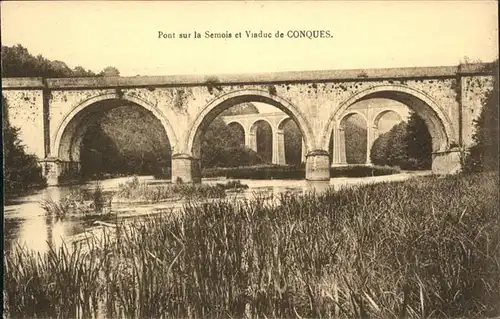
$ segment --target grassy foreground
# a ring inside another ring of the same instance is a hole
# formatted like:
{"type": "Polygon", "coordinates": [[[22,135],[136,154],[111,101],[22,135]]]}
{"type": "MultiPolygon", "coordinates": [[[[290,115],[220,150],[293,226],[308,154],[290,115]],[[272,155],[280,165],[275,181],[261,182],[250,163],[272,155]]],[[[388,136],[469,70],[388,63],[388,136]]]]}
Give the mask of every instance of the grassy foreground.
{"type": "Polygon", "coordinates": [[[498,173],[422,178],[401,182],[366,185],[318,195],[296,196],[283,196],[279,207],[258,199],[241,203],[224,200],[214,203],[187,206],[179,218],[163,216],[137,220],[125,230],[123,225],[117,229],[117,242],[107,241],[91,247],[90,252],[70,251],[62,248],[41,256],[21,250],[4,254],[4,304],[9,317],[88,317],[92,316],[157,318],[162,317],[287,317],[375,317],[379,318],[420,317],[473,317],[500,316],[500,245],[498,173]]]}

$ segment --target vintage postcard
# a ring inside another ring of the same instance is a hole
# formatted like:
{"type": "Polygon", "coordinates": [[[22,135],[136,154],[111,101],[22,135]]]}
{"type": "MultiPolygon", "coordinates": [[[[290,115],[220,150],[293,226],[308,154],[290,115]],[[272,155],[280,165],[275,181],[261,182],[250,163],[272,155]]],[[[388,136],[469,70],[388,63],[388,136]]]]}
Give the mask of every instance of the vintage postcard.
{"type": "Polygon", "coordinates": [[[4,318],[467,318],[500,317],[500,253],[498,149],[498,1],[413,1],[7,1],[1,3],[1,67],[4,221],[4,318]]]}

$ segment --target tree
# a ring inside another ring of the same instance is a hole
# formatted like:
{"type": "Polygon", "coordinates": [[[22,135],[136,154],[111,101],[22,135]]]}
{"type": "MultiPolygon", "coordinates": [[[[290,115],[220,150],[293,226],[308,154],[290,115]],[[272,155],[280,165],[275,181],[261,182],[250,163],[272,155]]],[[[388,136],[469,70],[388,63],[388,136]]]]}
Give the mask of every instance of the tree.
{"type": "Polygon", "coordinates": [[[370,154],[371,162],[377,165],[383,165],[381,166],[390,165],[388,164],[388,160],[387,151],[389,142],[391,138],[391,132],[387,132],[385,133],[380,135],[374,142],[372,146],[371,152],[370,154]]]}
{"type": "Polygon", "coordinates": [[[73,76],[78,77],[84,77],[91,76],[95,76],[95,75],[92,71],[88,70],[85,70],[82,66],[78,66],[74,68],[73,72],[73,76]]]}
{"type": "Polygon", "coordinates": [[[295,122],[290,118],[283,126],[284,135],[285,155],[288,164],[297,165],[301,164],[302,158],[302,134],[299,128],[295,122]]]}
{"type": "MultiPolygon", "coordinates": [[[[97,76],[94,72],[87,70],[80,66],[75,67],[73,70],[67,66],[64,62],[56,60],[52,61],[40,55],[36,56],[31,55],[27,49],[21,45],[18,44],[11,47],[7,46],[2,46],[1,53],[1,73],[3,77],[44,77],[49,78],[72,77],[82,77],[97,76]]],[[[107,67],[115,70],[109,71],[116,73],[118,70],[112,67],[107,67]]]]}
{"type": "Polygon", "coordinates": [[[379,136],[374,142],[371,152],[371,162],[378,165],[384,165],[405,167],[408,160],[406,152],[407,127],[407,123],[401,122],[393,127],[390,131],[379,136]]]}
{"type": "Polygon", "coordinates": [[[201,151],[202,153],[201,157],[202,167],[209,167],[222,166],[220,167],[232,166],[232,159],[228,158],[227,150],[239,148],[240,144],[235,135],[231,134],[231,130],[227,126],[220,117],[218,117],[212,121],[206,131],[203,139],[201,151]]]}
{"type": "Polygon", "coordinates": [[[119,70],[117,68],[110,66],[109,66],[105,68],[98,74],[99,76],[110,77],[119,76],[120,74],[119,70]]]}
{"type": "Polygon", "coordinates": [[[32,187],[36,187],[45,186],[46,181],[42,175],[41,167],[38,164],[37,156],[30,154],[26,154],[23,146],[19,137],[19,129],[10,125],[8,118],[6,101],[2,95],[2,139],[3,149],[4,171],[4,191],[6,195],[10,195],[16,192],[25,190],[32,187]]]}
{"type": "Polygon", "coordinates": [[[257,108],[253,103],[249,102],[243,102],[245,103],[238,104],[231,107],[223,111],[220,115],[221,116],[237,115],[250,114],[255,114],[259,113],[258,109],[257,108]]]}
{"type": "Polygon", "coordinates": [[[366,128],[360,125],[367,125],[364,123],[358,123],[353,120],[355,116],[351,116],[346,122],[344,127],[345,131],[345,139],[346,147],[345,145],[346,159],[347,163],[358,164],[362,164],[366,162],[367,136],[367,132],[366,128]]]}
{"type": "Polygon", "coordinates": [[[244,147],[238,138],[240,134],[236,134],[233,130],[224,123],[221,117],[223,116],[243,114],[253,114],[258,113],[258,110],[252,103],[246,102],[234,106],[225,110],[217,117],[213,120],[205,131],[201,149],[201,161],[202,167],[233,167],[260,164],[264,162],[262,158],[255,152],[244,147]]]}
{"type": "Polygon", "coordinates": [[[423,119],[413,112],[410,115],[406,129],[407,129],[406,144],[406,153],[409,161],[412,162],[415,169],[430,169],[432,164],[432,138],[423,119]]]}
{"type": "Polygon", "coordinates": [[[403,169],[413,170],[414,169],[430,169],[431,165],[432,141],[430,134],[424,121],[417,114],[412,112],[407,123],[403,122],[396,125],[388,132],[378,137],[374,142],[371,152],[371,159],[373,164],[382,165],[397,166],[403,169]]]}

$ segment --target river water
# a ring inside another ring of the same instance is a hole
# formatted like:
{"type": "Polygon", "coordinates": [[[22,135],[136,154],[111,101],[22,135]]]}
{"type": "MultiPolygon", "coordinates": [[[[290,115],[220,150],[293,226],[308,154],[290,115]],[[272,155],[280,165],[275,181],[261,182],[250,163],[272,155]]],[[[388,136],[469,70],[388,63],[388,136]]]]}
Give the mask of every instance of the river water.
{"type": "MultiPolygon", "coordinates": [[[[81,233],[95,226],[96,221],[115,223],[118,219],[129,218],[142,214],[169,209],[174,205],[178,207],[181,203],[133,204],[117,204],[113,203],[110,214],[89,216],[68,216],[61,220],[47,216],[40,203],[44,200],[49,199],[57,201],[69,194],[72,188],[78,187],[90,190],[94,189],[97,181],[91,181],[82,185],[72,186],[49,187],[14,199],[9,200],[4,203],[4,251],[14,249],[17,245],[24,246],[38,252],[45,252],[48,248],[48,242],[58,246],[62,244],[64,240],[81,233]]],[[[278,195],[284,192],[291,192],[299,194],[315,191],[320,192],[330,188],[336,189],[360,184],[404,180],[419,175],[426,175],[430,172],[409,172],[393,175],[357,178],[333,178],[328,182],[310,182],[303,180],[240,180],[242,184],[247,184],[249,188],[235,196],[239,198],[250,198],[257,195],[264,196],[278,195]]],[[[130,177],[99,181],[104,191],[112,191],[118,189],[119,184],[131,179],[130,177]]],[[[156,185],[167,184],[168,181],[155,180],[150,176],[140,176],[140,180],[156,185]]],[[[214,183],[227,182],[227,179],[206,179],[203,183],[214,183]]]]}

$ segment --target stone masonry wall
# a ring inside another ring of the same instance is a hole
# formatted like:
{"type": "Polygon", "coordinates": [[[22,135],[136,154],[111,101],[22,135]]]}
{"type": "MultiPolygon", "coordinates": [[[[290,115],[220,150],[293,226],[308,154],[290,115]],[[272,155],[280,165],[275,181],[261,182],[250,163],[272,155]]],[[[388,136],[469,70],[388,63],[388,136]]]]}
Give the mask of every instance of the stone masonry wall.
{"type": "Polygon", "coordinates": [[[20,129],[19,136],[25,147],[25,151],[30,154],[34,154],[40,159],[45,158],[44,139],[44,125],[43,102],[43,94],[41,89],[31,90],[4,90],[2,93],[6,101],[8,108],[8,118],[11,125],[20,129]]]}

